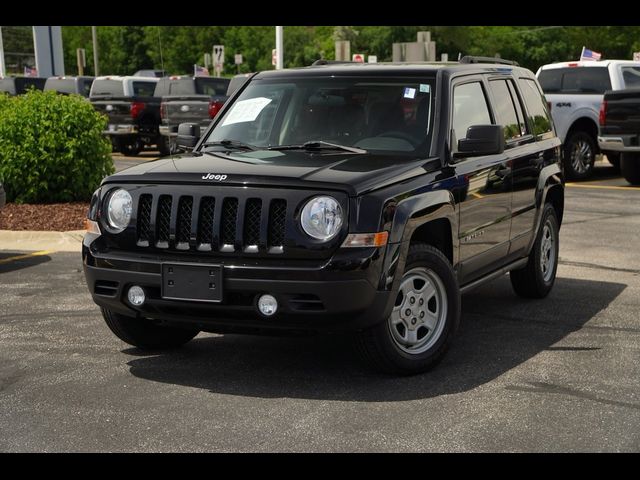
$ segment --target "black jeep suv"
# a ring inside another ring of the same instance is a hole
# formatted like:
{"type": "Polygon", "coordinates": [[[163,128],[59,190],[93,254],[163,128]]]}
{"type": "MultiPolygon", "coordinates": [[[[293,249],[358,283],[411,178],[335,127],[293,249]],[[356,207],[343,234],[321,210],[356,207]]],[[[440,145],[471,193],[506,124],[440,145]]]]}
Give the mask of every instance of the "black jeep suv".
{"type": "Polygon", "coordinates": [[[198,332],[254,332],[282,330],[357,331],[359,349],[368,363],[384,371],[405,374],[425,371],[443,357],[460,321],[460,294],[508,272],[516,294],[533,299],[547,296],[555,281],[564,198],[559,142],[535,76],[529,70],[501,63],[484,64],[465,57],[460,63],[327,65],[258,73],[235,92],[200,139],[198,124],[181,124],[178,145],[194,148],[191,153],[136,166],[106,178],[92,199],[83,249],[84,268],[88,286],[109,327],[121,340],[141,348],[170,348],[191,340],[198,332]]]}

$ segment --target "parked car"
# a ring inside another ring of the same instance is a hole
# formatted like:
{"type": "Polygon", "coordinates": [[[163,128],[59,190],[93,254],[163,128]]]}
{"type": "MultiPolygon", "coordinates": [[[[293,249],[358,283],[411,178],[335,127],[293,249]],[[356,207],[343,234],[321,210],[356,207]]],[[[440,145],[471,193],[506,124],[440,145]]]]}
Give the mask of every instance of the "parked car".
{"type": "Polygon", "coordinates": [[[177,135],[180,147],[194,151],[179,157],[145,163],[107,177],[92,197],[82,255],[88,288],[114,335],[139,348],[169,348],[185,343],[201,332],[356,331],[366,363],[385,371],[402,374],[421,373],[437,363],[450,345],[460,319],[460,294],[509,272],[515,293],[527,298],[544,298],[553,287],[558,261],[559,231],[563,216],[564,191],[558,139],[537,80],[531,71],[504,63],[468,63],[480,60],[464,57],[460,64],[425,64],[327,65],[258,73],[226,103],[201,138],[199,124],[182,124],[177,135]]]}
{"type": "MultiPolygon", "coordinates": [[[[631,88],[623,90],[605,92],[599,115],[599,129],[598,142],[600,149],[608,156],[619,156],[622,174],[627,181],[634,185],[640,185],[640,88],[631,88]]],[[[632,74],[640,76],[640,68],[632,74]]]]}
{"type": "MultiPolygon", "coordinates": [[[[597,139],[598,131],[598,116],[604,92],[608,90],[618,90],[640,85],[640,62],[620,60],[607,60],[603,61],[564,62],[541,66],[536,74],[547,99],[558,135],[564,144],[563,153],[564,167],[568,177],[575,179],[585,179],[591,175],[596,156],[599,152],[597,139]]],[[[607,158],[615,167],[619,166],[619,156],[611,151],[607,158]]]]}
{"type": "Polygon", "coordinates": [[[95,78],[91,76],[54,76],[47,79],[44,86],[44,91],[55,91],[61,94],[77,94],[87,98],[89,97],[92,84],[95,78]]]}
{"type": "Polygon", "coordinates": [[[3,208],[6,203],[6,193],[3,186],[2,182],[0,182],[0,210],[3,208]]]}
{"type": "Polygon", "coordinates": [[[108,127],[104,134],[109,136],[116,149],[125,155],[135,156],[147,145],[157,145],[163,154],[168,154],[163,150],[164,144],[158,130],[160,123],[160,98],[154,97],[154,91],[159,79],[148,77],[122,76],[104,76],[95,78],[90,93],[90,101],[98,111],[107,115],[109,119],[108,127]]]}
{"type": "Polygon", "coordinates": [[[167,75],[165,71],[163,70],[158,70],[149,69],[145,70],[139,70],[133,74],[133,76],[137,76],[150,77],[160,78],[165,76],[167,75]]]}
{"type": "Polygon", "coordinates": [[[255,73],[245,73],[236,75],[231,79],[227,89],[226,95],[229,97],[237,90],[245,84],[255,73]]]}
{"type": "Polygon", "coordinates": [[[154,96],[162,99],[160,112],[161,122],[159,130],[164,140],[164,150],[172,153],[176,153],[175,142],[179,124],[187,122],[198,123],[203,132],[228,98],[226,94],[230,79],[199,76],[172,76],[159,79],[155,89],[154,96]]]}
{"type": "Polygon", "coordinates": [[[33,88],[39,90],[43,90],[46,78],[34,77],[0,77],[0,93],[4,92],[12,96],[26,93],[28,89],[33,88]]]}

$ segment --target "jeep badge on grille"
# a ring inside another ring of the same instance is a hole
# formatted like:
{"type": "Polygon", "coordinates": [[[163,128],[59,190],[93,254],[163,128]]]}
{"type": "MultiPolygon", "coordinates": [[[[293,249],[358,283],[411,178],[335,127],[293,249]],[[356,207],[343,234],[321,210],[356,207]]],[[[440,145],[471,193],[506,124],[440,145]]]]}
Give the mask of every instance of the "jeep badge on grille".
{"type": "Polygon", "coordinates": [[[202,176],[203,181],[204,180],[208,180],[223,181],[227,178],[227,174],[215,174],[209,173],[207,174],[202,176]]]}

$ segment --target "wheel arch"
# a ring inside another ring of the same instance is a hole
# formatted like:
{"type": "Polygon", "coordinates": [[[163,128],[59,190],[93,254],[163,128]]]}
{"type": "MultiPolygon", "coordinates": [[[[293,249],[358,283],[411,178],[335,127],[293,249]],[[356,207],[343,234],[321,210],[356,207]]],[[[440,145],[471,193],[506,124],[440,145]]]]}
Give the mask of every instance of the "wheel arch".
{"type": "Polygon", "coordinates": [[[596,122],[591,118],[586,116],[581,116],[574,120],[571,125],[567,131],[565,138],[565,143],[570,137],[573,133],[578,132],[582,132],[586,133],[591,136],[594,142],[596,153],[600,152],[598,145],[597,139],[598,131],[598,126],[596,122]]]}

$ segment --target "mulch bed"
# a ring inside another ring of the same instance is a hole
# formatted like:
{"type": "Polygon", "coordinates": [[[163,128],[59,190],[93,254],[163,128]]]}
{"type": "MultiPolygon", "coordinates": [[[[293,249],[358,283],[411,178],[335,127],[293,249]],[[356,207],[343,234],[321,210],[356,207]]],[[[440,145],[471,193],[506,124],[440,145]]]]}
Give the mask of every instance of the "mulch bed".
{"type": "Polygon", "coordinates": [[[0,210],[0,230],[26,230],[49,231],[61,231],[80,230],[85,228],[84,222],[90,205],[86,202],[72,202],[70,203],[42,204],[18,204],[10,203],[0,210]]]}

